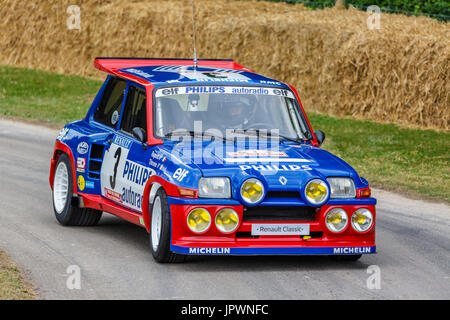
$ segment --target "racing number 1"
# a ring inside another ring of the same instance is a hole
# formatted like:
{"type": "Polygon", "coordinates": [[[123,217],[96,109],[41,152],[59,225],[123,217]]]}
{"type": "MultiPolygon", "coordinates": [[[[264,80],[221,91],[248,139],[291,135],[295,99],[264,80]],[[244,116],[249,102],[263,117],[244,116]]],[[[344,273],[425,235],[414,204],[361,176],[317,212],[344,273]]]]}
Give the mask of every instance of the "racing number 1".
{"type": "Polygon", "coordinates": [[[117,159],[116,162],[114,166],[114,171],[113,176],[110,176],[110,183],[111,187],[113,190],[115,189],[117,172],[117,168],[120,160],[121,154],[121,148],[119,147],[116,151],[113,157],[117,159]]]}

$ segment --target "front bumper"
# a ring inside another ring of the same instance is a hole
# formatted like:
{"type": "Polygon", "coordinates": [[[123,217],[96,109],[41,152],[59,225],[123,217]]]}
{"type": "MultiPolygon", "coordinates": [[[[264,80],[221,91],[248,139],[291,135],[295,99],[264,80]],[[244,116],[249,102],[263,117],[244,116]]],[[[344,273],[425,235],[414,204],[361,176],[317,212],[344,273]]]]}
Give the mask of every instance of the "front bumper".
{"type": "Polygon", "coordinates": [[[249,243],[245,244],[240,242],[237,247],[232,247],[228,244],[217,243],[215,244],[205,244],[205,246],[201,246],[197,243],[180,243],[179,241],[177,245],[171,245],[171,251],[177,253],[187,255],[347,255],[370,254],[376,253],[376,247],[374,242],[367,242],[367,245],[363,246],[342,246],[345,244],[337,242],[325,244],[329,246],[310,246],[309,244],[304,246],[299,246],[299,244],[293,244],[290,246],[275,246],[271,243],[254,245],[249,243]]]}
{"type": "Polygon", "coordinates": [[[362,234],[357,232],[351,227],[350,222],[344,231],[338,234],[330,232],[325,225],[324,217],[331,208],[340,207],[347,211],[350,219],[352,213],[360,208],[367,208],[372,212],[375,220],[375,199],[371,199],[331,200],[325,205],[317,209],[314,218],[300,221],[292,220],[277,221],[271,220],[257,221],[247,221],[243,219],[244,213],[244,207],[236,200],[220,200],[192,199],[188,200],[169,197],[169,203],[171,211],[172,229],[171,252],[187,255],[348,255],[371,254],[376,253],[375,236],[375,222],[369,231],[362,234]],[[237,212],[240,218],[240,225],[233,234],[223,234],[212,224],[209,230],[202,234],[195,234],[186,226],[186,218],[189,212],[195,207],[202,207],[209,211],[213,220],[216,213],[225,207],[232,208],[237,212]],[[281,223],[285,224],[296,223],[309,224],[310,236],[290,235],[278,235],[252,236],[251,232],[253,223],[281,223]]]}

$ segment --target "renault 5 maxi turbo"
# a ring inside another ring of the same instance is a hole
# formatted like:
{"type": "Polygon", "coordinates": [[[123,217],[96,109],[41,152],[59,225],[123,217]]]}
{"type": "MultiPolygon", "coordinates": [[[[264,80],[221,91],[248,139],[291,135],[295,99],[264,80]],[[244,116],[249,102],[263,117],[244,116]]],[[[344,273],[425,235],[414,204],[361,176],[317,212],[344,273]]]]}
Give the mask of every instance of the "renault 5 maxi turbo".
{"type": "Polygon", "coordinates": [[[49,177],[56,219],[65,226],[90,226],[98,223],[103,212],[110,213],[146,229],[149,234],[150,251],[157,262],[177,262],[189,255],[328,255],[356,261],[363,254],[375,253],[375,212],[376,199],[372,198],[368,182],[344,161],[320,147],[326,136],[322,131],[313,131],[296,91],[292,86],[258,74],[230,60],[198,60],[198,64],[185,59],[109,58],[96,58],[94,66],[108,74],[84,119],[67,124],[56,137],[49,177]]]}

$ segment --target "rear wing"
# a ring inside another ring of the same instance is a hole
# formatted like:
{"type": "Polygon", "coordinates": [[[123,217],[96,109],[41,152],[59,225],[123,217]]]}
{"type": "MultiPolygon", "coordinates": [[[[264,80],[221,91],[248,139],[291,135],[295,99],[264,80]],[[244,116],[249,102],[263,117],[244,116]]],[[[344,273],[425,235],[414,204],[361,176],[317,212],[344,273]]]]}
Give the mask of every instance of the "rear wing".
{"type": "MultiPolygon", "coordinates": [[[[129,78],[128,74],[118,71],[119,69],[148,66],[172,65],[187,66],[194,65],[194,61],[191,59],[178,59],[156,58],[146,58],[124,57],[97,57],[94,61],[94,66],[98,69],[107,73],[120,76],[125,78],[129,78]]],[[[251,70],[240,65],[230,59],[198,59],[198,67],[212,67],[228,69],[252,72],[251,70]]],[[[141,84],[149,84],[148,81],[141,79],[141,84]]],[[[137,80],[133,76],[133,80],[137,80]]]]}

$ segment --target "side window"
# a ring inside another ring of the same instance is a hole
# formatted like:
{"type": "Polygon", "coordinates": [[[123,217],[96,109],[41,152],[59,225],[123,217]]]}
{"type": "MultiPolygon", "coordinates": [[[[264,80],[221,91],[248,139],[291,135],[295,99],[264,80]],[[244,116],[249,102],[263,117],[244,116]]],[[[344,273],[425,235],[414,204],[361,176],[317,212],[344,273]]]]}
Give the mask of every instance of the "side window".
{"type": "Polygon", "coordinates": [[[127,132],[131,133],[133,128],[139,127],[147,131],[146,92],[141,89],[130,85],[128,92],[124,111],[121,123],[121,129],[127,132]]]}
{"type": "Polygon", "coordinates": [[[124,96],[124,92],[126,88],[126,82],[125,80],[113,78],[108,83],[106,87],[101,100],[93,116],[94,120],[101,123],[111,127],[115,127],[119,118],[120,113],[124,96]]]}

